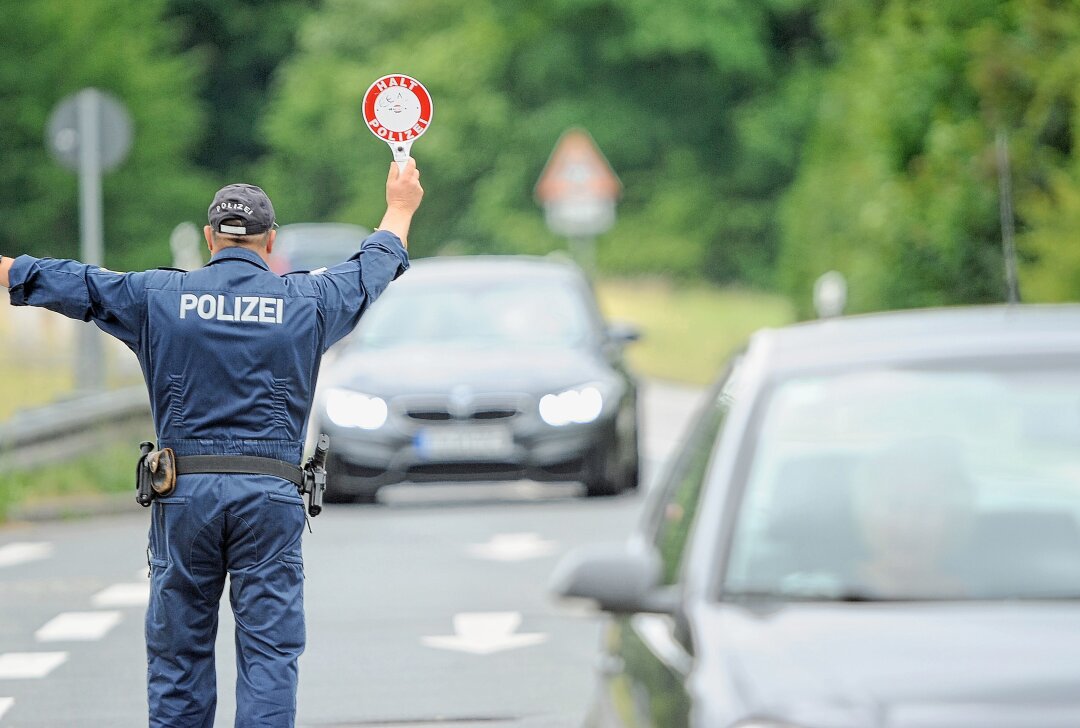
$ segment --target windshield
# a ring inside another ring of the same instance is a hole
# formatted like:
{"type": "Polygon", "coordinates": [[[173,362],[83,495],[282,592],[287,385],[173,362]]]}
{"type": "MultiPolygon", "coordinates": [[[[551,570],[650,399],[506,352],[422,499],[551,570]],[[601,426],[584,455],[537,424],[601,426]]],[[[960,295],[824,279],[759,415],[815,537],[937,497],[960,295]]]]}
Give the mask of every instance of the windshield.
{"type": "Polygon", "coordinates": [[[590,339],[590,317],[585,302],[577,289],[567,284],[536,285],[517,280],[483,285],[391,287],[363,318],[354,340],[359,346],[381,348],[406,345],[427,344],[497,347],[577,347],[590,339]]]}
{"type": "Polygon", "coordinates": [[[778,386],[768,400],[741,504],[725,580],[725,593],[817,599],[970,599],[1080,597],[1080,370],[882,371],[791,381],[778,386]]]}

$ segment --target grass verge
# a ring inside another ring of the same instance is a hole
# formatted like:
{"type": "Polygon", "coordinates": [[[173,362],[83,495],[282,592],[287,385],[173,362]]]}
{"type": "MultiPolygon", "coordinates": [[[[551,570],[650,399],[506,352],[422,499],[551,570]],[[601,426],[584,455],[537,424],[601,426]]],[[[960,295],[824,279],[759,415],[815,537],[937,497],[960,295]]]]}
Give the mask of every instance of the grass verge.
{"type": "MultiPolygon", "coordinates": [[[[88,455],[62,463],[41,466],[32,470],[20,470],[0,474],[0,522],[6,521],[14,508],[30,508],[51,506],[61,501],[75,502],[105,493],[116,493],[130,490],[134,505],[134,473],[137,451],[130,442],[119,442],[99,449],[88,455]]],[[[52,508],[62,515],[65,511],[63,504],[52,508]]]]}
{"type": "Polygon", "coordinates": [[[42,405],[55,401],[73,389],[73,378],[69,369],[64,369],[52,362],[18,362],[3,356],[0,360],[0,421],[8,419],[19,410],[42,405]]]}
{"type": "Polygon", "coordinates": [[[631,322],[641,327],[643,339],[628,348],[627,356],[632,367],[641,375],[694,384],[708,384],[716,377],[727,358],[745,343],[750,334],[759,328],[784,325],[795,320],[794,308],[786,298],[778,295],[733,288],[720,288],[703,284],[680,284],[661,279],[603,279],[596,283],[597,294],[606,317],[612,320],[631,322]]]}

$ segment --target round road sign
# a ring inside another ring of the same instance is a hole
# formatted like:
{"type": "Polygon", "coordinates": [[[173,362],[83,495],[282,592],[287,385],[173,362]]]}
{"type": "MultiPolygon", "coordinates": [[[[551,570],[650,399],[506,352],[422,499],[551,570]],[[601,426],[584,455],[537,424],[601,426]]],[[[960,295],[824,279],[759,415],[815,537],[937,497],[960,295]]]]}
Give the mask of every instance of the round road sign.
{"type": "Polygon", "coordinates": [[[110,170],[119,164],[126,156],[132,141],[132,121],[123,103],[110,94],[94,88],[86,88],[61,100],[54,109],[49,119],[46,132],[48,147],[54,158],[67,168],[77,170],[80,164],[80,151],[84,143],[90,141],[96,150],[101,170],[110,170]],[[80,138],[81,130],[87,130],[97,138],[86,140],[80,138]]]}
{"type": "Polygon", "coordinates": [[[389,74],[375,81],[365,93],[363,103],[363,116],[368,127],[374,135],[389,144],[394,153],[394,158],[404,166],[412,143],[428,129],[433,113],[433,104],[429,93],[419,81],[402,74],[389,74]]]}

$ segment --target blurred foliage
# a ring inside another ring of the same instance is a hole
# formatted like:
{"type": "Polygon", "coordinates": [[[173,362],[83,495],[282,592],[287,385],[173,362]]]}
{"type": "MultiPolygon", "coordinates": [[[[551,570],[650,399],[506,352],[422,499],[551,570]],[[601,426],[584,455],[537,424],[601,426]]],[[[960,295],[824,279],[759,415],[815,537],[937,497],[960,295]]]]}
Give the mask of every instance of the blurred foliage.
{"type": "Polygon", "coordinates": [[[719,280],[768,280],[777,244],[776,200],[792,176],[800,137],[812,104],[817,43],[812,3],[793,0],[694,0],[660,5],[644,0],[543,0],[526,4],[437,0],[326,0],[302,27],[299,52],[286,63],[265,125],[271,150],[262,177],[284,221],[337,218],[372,226],[381,215],[383,172],[389,165],[390,151],[365,128],[360,111],[361,97],[372,80],[392,71],[422,79],[435,101],[432,129],[413,147],[428,195],[409,238],[416,254],[431,254],[447,246],[462,252],[545,252],[567,244],[547,231],[531,191],[556,140],[571,125],[588,129],[626,186],[618,224],[602,241],[598,257],[605,270],[622,273],[646,270],[719,280]]]}
{"type": "Polygon", "coordinates": [[[0,251],[64,256],[78,255],[77,176],[49,159],[43,136],[48,114],[62,97],[88,84],[122,98],[135,118],[135,146],[129,159],[105,178],[107,264],[124,269],[169,263],[168,234],[178,221],[203,221],[208,200],[218,185],[244,178],[269,190],[283,222],[338,219],[372,226],[380,217],[389,150],[364,128],[360,97],[373,80],[391,71],[422,79],[435,97],[435,123],[414,149],[428,194],[412,233],[413,252],[547,252],[567,245],[547,230],[532,189],[558,137],[571,126],[587,128],[624,182],[616,226],[597,241],[596,260],[605,275],[661,274],[677,280],[702,279],[780,288],[809,315],[811,285],[828,268],[848,276],[852,310],[1004,300],[996,136],[1008,138],[1023,291],[1027,300],[1063,300],[1080,296],[1080,248],[1073,240],[1080,217],[1080,165],[1075,154],[1080,71],[1080,0],[678,0],[541,0],[523,4],[410,0],[0,0],[0,251]]]}
{"type": "Polygon", "coordinates": [[[84,87],[95,86],[123,100],[133,119],[135,140],[126,162],[104,177],[106,264],[117,269],[169,264],[168,236],[173,226],[199,210],[204,217],[209,183],[195,171],[189,156],[204,119],[193,93],[200,66],[174,48],[172,28],[161,21],[164,0],[67,0],[63,2],[25,2],[21,0],[0,0],[0,195],[0,250],[9,255],[25,252],[42,256],[77,257],[79,249],[78,176],[52,160],[46,148],[45,129],[50,113],[62,98],[84,87]]]}
{"type": "MultiPolygon", "coordinates": [[[[193,145],[193,160],[216,176],[222,185],[240,180],[247,175],[252,164],[267,153],[265,142],[258,129],[267,106],[271,82],[277,66],[293,52],[297,30],[306,14],[318,4],[318,0],[166,0],[166,17],[177,31],[179,48],[189,57],[197,59],[200,72],[196,89],[207,110],[206,118],[197,135],[198,142],[193,145]]],[[[206,191],[207,203],[213,191],[206,191]]]]}
{"type": "Polygon", "coordinates": [[[995,137],[1001,132],[1008,137],[1026,299],[1074,298],[1080,287],[1080,250],[1070,244],[1080,212],[1074,151],[1077,94],[1080,90],[1080,3],[1051,0],[958,0],[946,4],[929,0],[879,0],[873,3],[850,1],[832,4],[822,15],[822,25],[839,58],[826,77],[813,133],[784,210],[780,271],[786,288],[807,314],[812,283],[825,270],[836,269],[848,276],[852,311],[1005,300],[995,137]]]}

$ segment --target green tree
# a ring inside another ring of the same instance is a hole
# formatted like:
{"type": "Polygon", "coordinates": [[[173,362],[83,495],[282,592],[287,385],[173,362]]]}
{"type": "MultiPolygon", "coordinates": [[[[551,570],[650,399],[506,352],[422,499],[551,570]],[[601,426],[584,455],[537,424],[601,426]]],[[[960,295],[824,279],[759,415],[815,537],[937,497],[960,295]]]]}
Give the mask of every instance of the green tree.
{"type": "Polygon", "coordinates": [[[339,218],[373,225],[381,205],[382,175],[390,160],[389,150],[363,127],[359,101],[370,82],[388,72],[403,72],[423,81],[435,99],[432,129],[413,147],[428,194],[412,235],[415,252],[428,255],[448,245],[462,252],[545,252],[566,245],[547,231],[531,191],[553,145],[565,128],[581,125],[591,133],[622,179],[625,191],[617,226],[600,240],[599,261],[611,270],[653,270],[718,279],[767,278],[777,246],[776,200],[792,175],[800,139],[812,108],[813,72],[820,55],[811,1],[695,0],[663,6],[644,0],[545,0],[521,5],[489,0],[463,4],[441,0],[378,1],[326,0],[301,29],[298,54],[287,63],[265,126],[272,153],[262,173],[284,220],[339,218]]]}
{"type": "Polygon", "coordinates": [[[318,0],[166,0],[166,15],[177,30],[177,43],[187,57],[197,59],[199,68],[198,95],[207,110],[206,120],[193,150],[195,162],[225,182],[237,181],[247,176],[253,163],[267,153],[267,147],[259,129],[277,67],[294,51],[297,30],[306,14],[318,4],[318,0]]]}
{"type": "Polygon", "coordinates": [[[804,314],[809,313],[810,286],[824,270],[837,269],[848,275],[852,311],[1005,300],[995,139],[1000,131],[1009,137],[1017,219],[1033,291],[1050,294],[1062,260],[1053,241],[1061,241],[1076,200],[1073,150],[1077,85],[1077,4],[1038,0],[966,0],[941,4],[931,0],[883,0],[875,4],[841,2],[825,12],[823,23],[839,58],[825,82],[810,143],[784,209],[781,275],[804,314]]]}
{"type": "Polygon", "coordinates": [[[27,253],[56,256],[77,256],[79,238],[77,176],[50,160],[45,144],[45,127],[50,112],[59,100],[82,87],[95,86],[112,93],[126,104],[134,120],[134,144],[127,160],[104,179],[106,263],[119,268],[169,264],[168,234],[175,223],[204,216],[210,187],[185,161],[200,124],[200,112],[193,95],[195,71],[188,59],[174,52],[168,26],[161,25],[161,0],[72,0],[36,3],[0,0],[0,151],[0,250],[8,254],[27,253]]]}

